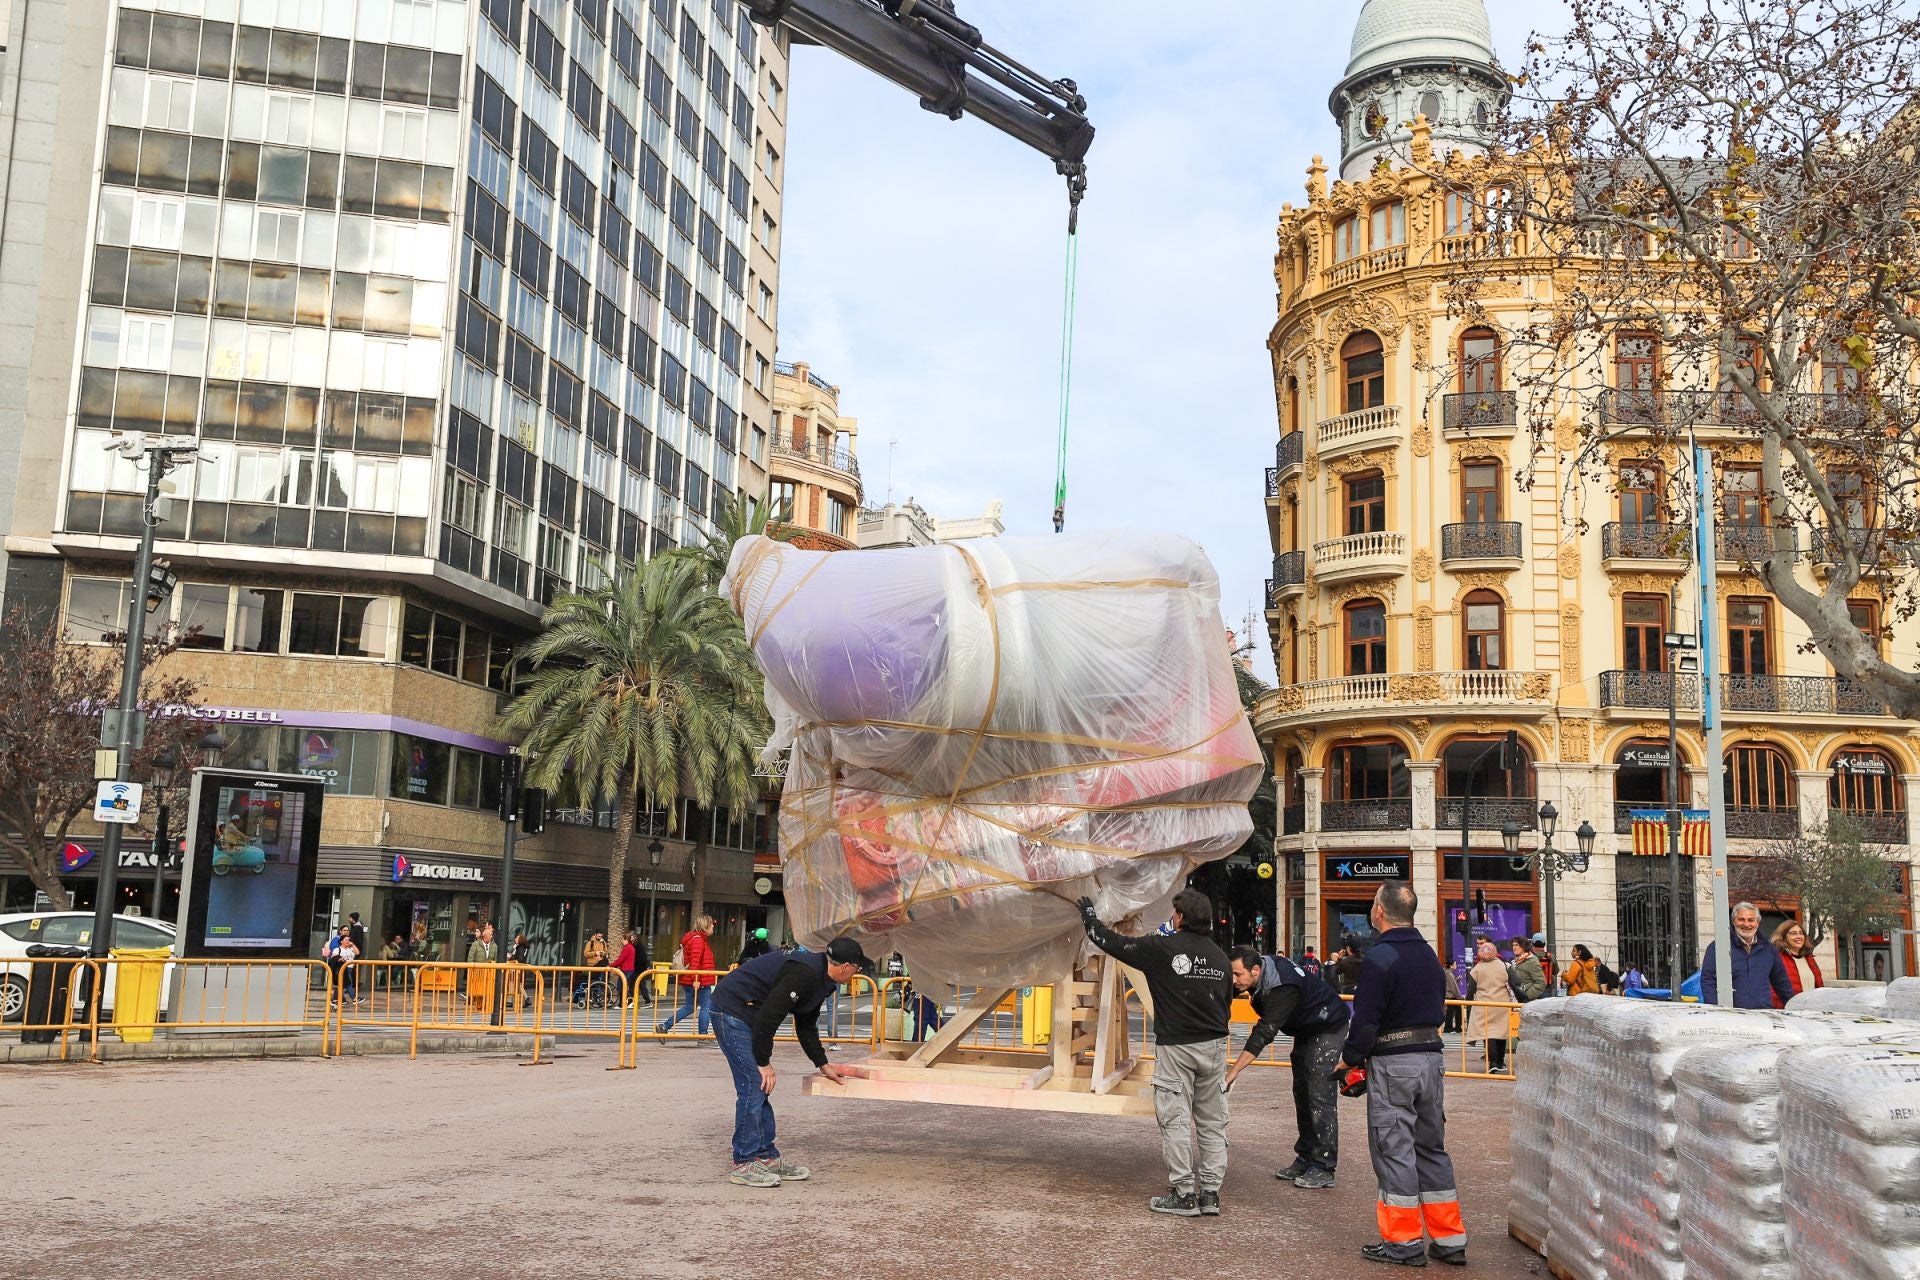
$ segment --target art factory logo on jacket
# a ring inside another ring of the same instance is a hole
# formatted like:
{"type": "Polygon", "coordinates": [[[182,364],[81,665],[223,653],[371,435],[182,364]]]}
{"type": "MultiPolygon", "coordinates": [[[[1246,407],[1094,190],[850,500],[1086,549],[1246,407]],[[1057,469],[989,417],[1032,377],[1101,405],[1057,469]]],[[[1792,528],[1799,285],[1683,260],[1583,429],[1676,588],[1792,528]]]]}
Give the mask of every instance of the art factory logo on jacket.
{"type": "Polygon", "coordinates": [[[1181,977],[1196,977],[1205,981],[1222,981],[1226,976],[1224,971],[1205,963],[1204,959],[1184,953],[1177,953],[1170,959],[1170,967],[1175,975],[1181,977]]]}

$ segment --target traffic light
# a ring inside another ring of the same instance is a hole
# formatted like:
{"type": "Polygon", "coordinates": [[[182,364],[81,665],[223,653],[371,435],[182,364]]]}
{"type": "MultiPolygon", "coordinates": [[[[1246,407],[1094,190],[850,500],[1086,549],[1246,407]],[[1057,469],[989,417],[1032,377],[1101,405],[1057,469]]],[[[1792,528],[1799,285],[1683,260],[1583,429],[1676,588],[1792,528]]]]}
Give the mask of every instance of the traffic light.
{"type": "Polygon", "coordinates": [[[1470,937],[1471,929],[1467,910],[1463,908],[1454,912],[1454,930],[1460,937],[1465,938],[1470,937]]]}
{"type": "Polygon", "coordinates": [[[547,794],[543,789],[527,788],[520,793],[520,806],[519,813],[521,833],[528,836],[540,834],[544,829],[547,812],[547,794]]]}
{"type": "Polygon", "coordinates": [[[1487,902],[1485,890],[1477,888],[1474,892],[1474,907],[1475,917],[1478,923],[1484,925],[1487,921],[1487,902]]]}
{"type": "Polygon", "coordinates": [[[521,757],[516,753],[507,755],[502,761],[501,777],[498,810],[498,817],[503,822],[513,822],[518,811],[522,763],[521,757]]]}

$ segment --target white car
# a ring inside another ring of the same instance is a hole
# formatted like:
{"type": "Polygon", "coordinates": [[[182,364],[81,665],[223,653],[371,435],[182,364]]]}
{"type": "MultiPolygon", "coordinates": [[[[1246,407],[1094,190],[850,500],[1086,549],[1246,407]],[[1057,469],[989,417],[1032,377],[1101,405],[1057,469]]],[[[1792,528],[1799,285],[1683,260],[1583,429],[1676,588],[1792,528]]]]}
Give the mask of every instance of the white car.
{"type": "MultiPolygon", "coordinates": [[[[30,945],[86,948],[91,941],[95,915],[90,911],[47,912],[0,914],[0,1024],[22,1021],[26,1005],[29,966],[22,962],[30,945]]],[[[113,946],[125,948],[173,947],[177,931],[172,923],[118,914],[114,920],[113,946]]],[[[111,1010],[115,985],[113,971],[108,969],[104,1005],[111,1010]]],[[[162,982],[161,1010],[167,1009],[169,982],[162,982]]],[[[80,995],[77,983],[73,992],[76,1006],[80,995]]]]}

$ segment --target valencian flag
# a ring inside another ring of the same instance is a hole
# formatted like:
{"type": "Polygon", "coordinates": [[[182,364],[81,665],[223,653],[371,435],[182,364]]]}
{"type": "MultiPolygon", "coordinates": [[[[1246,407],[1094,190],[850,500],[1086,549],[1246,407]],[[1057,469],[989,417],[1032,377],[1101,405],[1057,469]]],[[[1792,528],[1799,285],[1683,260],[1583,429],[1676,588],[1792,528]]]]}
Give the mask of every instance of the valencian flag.
{"type": "MultiPolygon", "coordinates": [[[[1637,809],[1629,811],[1632,836],[1632,854],[1642,856],[1665,856],[1669,850],[1669,817],[1667,809],[1637,809]]],[[[1681,811],[1679,852],[1691,856],[1708,856],[1710,852],[1709,810],[1686,809],[1681,811]]]]}

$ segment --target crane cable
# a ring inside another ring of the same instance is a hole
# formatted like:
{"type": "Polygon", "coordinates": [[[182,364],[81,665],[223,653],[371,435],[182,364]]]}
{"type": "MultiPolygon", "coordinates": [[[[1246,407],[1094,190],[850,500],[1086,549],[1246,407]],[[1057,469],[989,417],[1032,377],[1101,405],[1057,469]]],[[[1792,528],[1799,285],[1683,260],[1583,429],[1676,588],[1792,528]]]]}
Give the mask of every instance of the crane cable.
{"type": "Polygon", "coordinates": [[[1070,219],[1067,240],[1063,310],[1055,505],[1053,513],[1054,531],[1058,533],[1064,530],[1066,497],[1068,437],[1073,338],[1077,285],[1077,258],[1078,244],[1077,227],[1078,199],[1076,195],[1070,219]]]}

